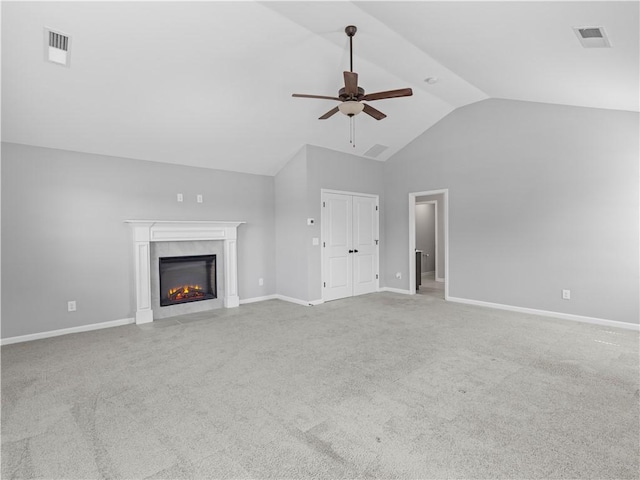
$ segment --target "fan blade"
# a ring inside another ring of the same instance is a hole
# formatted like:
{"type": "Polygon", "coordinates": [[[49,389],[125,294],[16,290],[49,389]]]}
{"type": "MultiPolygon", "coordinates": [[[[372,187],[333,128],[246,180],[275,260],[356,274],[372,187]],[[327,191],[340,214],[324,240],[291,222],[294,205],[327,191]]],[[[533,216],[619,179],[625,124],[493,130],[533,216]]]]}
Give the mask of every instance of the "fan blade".
{"type": "Polygon", "coordinates": [[[367,104],[364,104],[364,107],[363,111],[377,120],[380,120],[386,118],[386,115],[383,113],[367,104]]]}
{"type": "Polygon", "coordinates": [[[329,111],[319,118],[320,119],[322,120],[327,119],[332,116],[339,111],[338,107],[335,107],[329,111]]]}
{"type": "Polygon", "coordinates": [[[321,96],[317,95],[299,94],[292,94],[292,97],[306,98],[323,99],[341,101],[343,100],[337,97],[321,96]]]}
{"type": "Polygon", "coordinates": [[[407,96],[411,96],[413,93],[411,88],[406,88],[402,89],[366,94],[361,100],[369,101],[382,99],[402,97],[407,96]]]}
{"type": "Polygon", "coordinates": [[[345,90],[345,94],[350,95],[356,96],[358,92],[358,74],[354,72],[344,71],[345,90]]]}

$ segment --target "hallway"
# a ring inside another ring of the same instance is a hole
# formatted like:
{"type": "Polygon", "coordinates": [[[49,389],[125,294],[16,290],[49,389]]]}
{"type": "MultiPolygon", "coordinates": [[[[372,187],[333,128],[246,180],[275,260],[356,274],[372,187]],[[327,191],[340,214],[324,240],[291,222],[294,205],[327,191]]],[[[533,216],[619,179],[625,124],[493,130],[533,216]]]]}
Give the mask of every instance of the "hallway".
{"type": "Polygon", "coordinates": [[[445,285],[444,282],[439,282],[435,280],[435,272],[430,272],[426,273],[423,273],[421,279],[421,284],[417,290],[416,288],[416,294],[432,296],[438,298],[444,298],[444,289],[445,285]]]}

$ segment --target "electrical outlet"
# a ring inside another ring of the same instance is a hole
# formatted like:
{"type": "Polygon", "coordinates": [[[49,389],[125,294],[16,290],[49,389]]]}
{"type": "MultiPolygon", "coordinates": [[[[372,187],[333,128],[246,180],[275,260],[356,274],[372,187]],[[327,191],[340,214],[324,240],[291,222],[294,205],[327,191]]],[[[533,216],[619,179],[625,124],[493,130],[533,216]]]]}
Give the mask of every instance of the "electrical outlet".
{"type": "Polygon", "coordinates": [[[401,272],[397,272],[396,274],[396,278],[399,279],[403,278],[402,277],[402,276],[401,272]]]}
{"type": "Polygon", "coordinates": [[[203,195],[199,194],[197,196],[197,203],[203,203],[203,195]]]}
{"type": "Polygon", "coordinates": [[[177,202],[183,202],[183,195],[182,193],[178,193],[177,196],[177,202]]]}
{"type": "Polygon", "coordinates": [[[73,312],[76,311],[76,301],[68,301],[68,310],[69,312],[73,312]]]}
{"type": "Polygon", "coordinates": [[[259,278],[258,283],[259,286],[263,286],[264,284],[264,280],[263,278],[259,278]]]}
{"type": "Polygon", "coordinates": [[[562,292],[562,298],[566,300],[570,300],[571,296],[571,291],[567,289],[563,289],[562,292]]]}

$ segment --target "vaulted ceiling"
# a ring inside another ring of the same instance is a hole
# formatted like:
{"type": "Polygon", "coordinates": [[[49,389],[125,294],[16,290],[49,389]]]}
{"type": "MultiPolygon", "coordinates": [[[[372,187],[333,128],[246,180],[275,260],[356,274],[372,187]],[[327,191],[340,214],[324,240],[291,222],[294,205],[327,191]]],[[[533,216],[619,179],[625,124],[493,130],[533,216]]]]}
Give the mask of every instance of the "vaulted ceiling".
{"type": "Polygon", "coordinates": [[[7,2],[2,3],[2,141],[123,157],[271,175],[276,173],[305,143],[360,155],[376,144],[388,147],[377,159],[385,160],[454,109],[490,97],[600,108],[639,111],[639,5],[638,1],[500,2],[385,2],[7,2]],[[338,113],[326,121],[317,118],[336,105],[336,101],[292,98],[292,92],[335,96],[342,85],[342,72],[349,69],[349,44],[343,28],[351,23],[359,28],[354,40],[354,68],[366,92],[412,87],[414,96],[371,102],[388,117],[380,122],[362,114],[355,117],[355,149],[349,142],[349,118],[338,113]],[[44,27],[53,28],[72,36],[69,68],[45,61],[44,27]],[[606,29],[612,48],[583,49],[572,27],[601,26],[606,29]],[[425,83],[427,77],[438,77],[436,84],[425,83]]]}

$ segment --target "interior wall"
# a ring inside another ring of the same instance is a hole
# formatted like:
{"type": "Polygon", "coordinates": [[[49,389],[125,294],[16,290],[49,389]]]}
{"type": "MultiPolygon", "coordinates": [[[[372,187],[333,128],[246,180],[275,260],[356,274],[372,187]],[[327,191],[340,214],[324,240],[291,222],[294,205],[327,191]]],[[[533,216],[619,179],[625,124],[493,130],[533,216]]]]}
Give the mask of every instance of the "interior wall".
{"type": "Polygon", "coordinates": [[[275,176],[276,261],[277,293],[297,300],[308,301],[307,288],[308,277],[307,242],[307,227],[306,223],[307,213],[307,148],[303,147],[275,176]]]}
{"type": "Polygon", "coordinates": [[[421,273],[434,272],[435,268],[436,249],[435,248],[436,233],[435,214],[435,204],[417,204],[415,212],[416,214],[416,249],[422,251],[421,268],[421,273]]]}
{"type": "MultiPolygon", "coordinates": [[[[312,246],[312,237],[321,237],[321,190],[326,189],[357,193],[362,193],[379,195],[380,215],[380,244],[384,244],[383,229],[384,219],[382,213],[382,207],[384,200],[383,162],[331,150],[314,146],[307,146],[308,172],[308,187],[307,208],[308,216],[316,220],[315,227],[307,229],[308,279],[308,300],[322,299],[321,259],[321,246],[312,246]]],[[[384,265],[381,247],[380,252],[380,268],[382,273],[384,265]]]]}
{"type": "Polygon", "coordinates": [[[380,162],[319,147],[307,145],[296,154],[275,176],[276,224],[277,293],[304,302],[315,302],[322,299],[321,246],[319,242],[321,237],[321,189],[328,189],[359,193],[378,194],[382,203],[383,183],[383,166],[380,162]],[[307,219],[314,219],[314,225],[307,225],[307,219]],[[318,238],[318,245],[313,244],[313,238],[318,238]]]}
{"type": "Polygon", "coordinates": [[[275,293],[275,245],[274,178],[270,177],[73,152],[7,143],[2,144],[2,338],[24,335],[134,317],[135,310],[132,235],[130,227],[123,222],[127,219],[201,220],[247,221],[238,228],[238,286],[241,300],[275,293]],[[77,300],[77,312],[67,312],[68,300],[77,300]],[[176,193],[184,193],[184,202],[176,202],[176,193]],[[204,203],[196,203],[196,194],[204,195],[204,203]],[[258,286],[258,278],[264,278],[264,286],[258,286]]]}
{"type": "Polygon", "coordinates": [[[384,163],[385,193],[385,251],[387,270],[384,280],[386,286],[408,290],[408,193],[449,188],[449,296],[460,298],[632,323],[639,323],[639,117],[638,113],[494,99],[489,99],[454,111],[384,163]],[[571,300],[562,300],[561,289],[571,289],[571,300]],[[403,277],[400,281],[388,272],[403,271],[403,277]]]}

